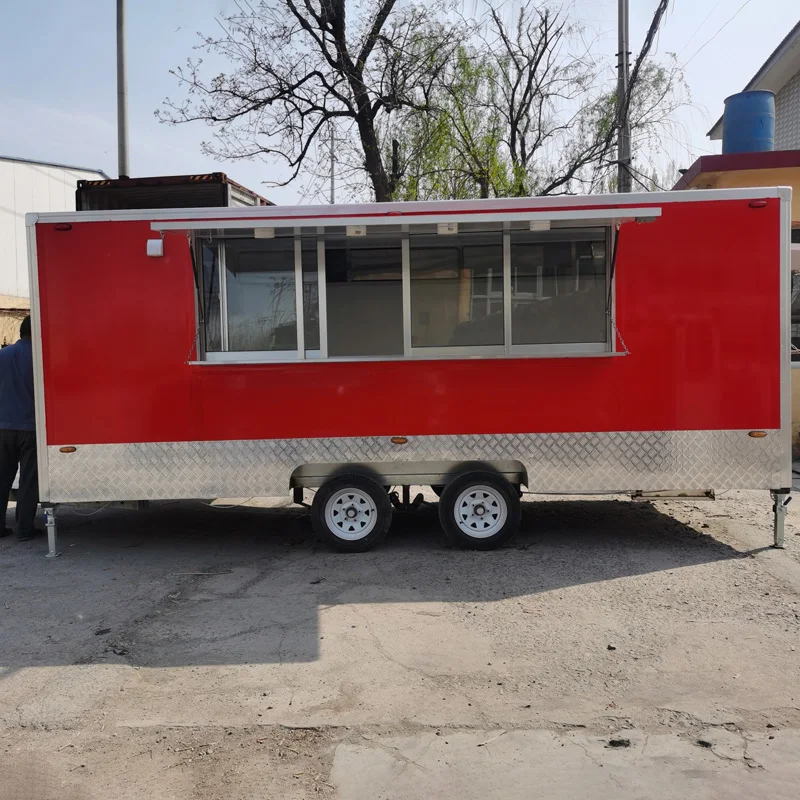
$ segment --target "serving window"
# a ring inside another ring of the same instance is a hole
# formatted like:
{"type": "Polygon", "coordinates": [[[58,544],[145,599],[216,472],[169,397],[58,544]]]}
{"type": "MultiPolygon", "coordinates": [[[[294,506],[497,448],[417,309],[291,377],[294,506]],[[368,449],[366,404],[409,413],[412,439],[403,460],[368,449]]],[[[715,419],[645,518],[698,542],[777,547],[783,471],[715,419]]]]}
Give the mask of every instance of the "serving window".
{"type": "Polygon", "coordinates": [[[511,238],[511,294],[512,344],[527,346],[590,344],[605,344],[608,337],[606,239],[603,230],[571,231],[568,240],[558,233],[538,234],[513,231],[511,238]]]}
{"type": "Polygon", "coordinates": [[[410,234],[411,352],[438,351],[453,348],[485,347],[500,348],[504,347],[504,329],[503,232],[472,232],[455,235],[410,234]]]}
{"type": "Polygon", "coordinates": [[[195,237],[200,323],[200,360],[223,362],[322,359],[344,360],[534,355],[592,355],[612,352],[611,311],[610,226],[556,228],[531,231],[532,224],[516,221],[496,224],[362,226],[203,232],[195,237]]]}
{"type": "Polygon", "coordinates": [[[327,301],[327,351],[329,357],[338,358],[377,356],[404,356],[403,331],[402,250],[401,236],[397,233],[357,237],[335,234],[324,237],[325,278],[327,301]]]}

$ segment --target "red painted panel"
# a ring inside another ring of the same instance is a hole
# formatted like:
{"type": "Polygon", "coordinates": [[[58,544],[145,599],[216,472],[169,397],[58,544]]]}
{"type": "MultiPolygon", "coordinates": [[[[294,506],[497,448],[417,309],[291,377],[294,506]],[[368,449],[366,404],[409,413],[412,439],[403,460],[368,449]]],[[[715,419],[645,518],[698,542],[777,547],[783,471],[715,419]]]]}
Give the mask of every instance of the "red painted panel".
{"type": "Polygon", "coordinates": [[[52,225],[37,225],[43,332],[48,444],[68,444],[347,436],[634,430],[769,429],[780,428],[779,201],[773,198],[764,209],[751,209],[746,200],[664,204],[661,218],[648,224],[623,224],[616,267],[618,324],[632,355],[614,358],[521,359],[207,366],[189,364],[195,333],[191,260],[185,233],[167,233],[163,258],[147,258],[144,240],[154,236],[146,222],[74,223],[71,231],[57,232],[52,225]]]}

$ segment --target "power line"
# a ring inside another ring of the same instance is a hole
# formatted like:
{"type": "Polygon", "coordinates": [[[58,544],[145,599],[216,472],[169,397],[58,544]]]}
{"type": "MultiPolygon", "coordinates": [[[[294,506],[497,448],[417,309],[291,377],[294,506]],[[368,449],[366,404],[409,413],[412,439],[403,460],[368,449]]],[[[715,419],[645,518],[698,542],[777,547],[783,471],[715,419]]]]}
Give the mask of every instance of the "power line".
{"type": "Polygon", "coordinates": [[[752,0],[745,0],[745,1],[733,15],[733,16],[726,21],[688,60],[683,65],[684,68],[709,44],[732,22],[751,1],[752,0]]]}
{"type": "Polygon", "coordinates": [[[618,149],[618,191],[622,193],[630,192],[632,174],[630,170],[632,161],[630,116],[631,100],[639,80],[640,71],[644,62],[651,50],[663,18],[669,7],[669,0],[660,0],[632,70],[628,73],[629,40],[628,27],[628,0],[619,0],[619,32],[617,99],[617,118],[616,123],[618,149]]]}
{"type": "Polygon", "coordinates": [[[669,0],[660,0],[652,21],[646,35],[642,48],[637,57],[631,72],[630,81],[628,92],[626,99],[625,114],[629,112],[632,94],[637,83],[642,65],[649,53],[659,29],[662,19],[668,8],[669,0]]]}
{"type": "Polygon", "coordinates": [[[695,38],[708,20],[721,4],[722,4],[723,0],[718,0],[711,10],[702,21],[685,44],[678,53],[678,55],[682,54],[686,50],[689,45],[695,38]]]}

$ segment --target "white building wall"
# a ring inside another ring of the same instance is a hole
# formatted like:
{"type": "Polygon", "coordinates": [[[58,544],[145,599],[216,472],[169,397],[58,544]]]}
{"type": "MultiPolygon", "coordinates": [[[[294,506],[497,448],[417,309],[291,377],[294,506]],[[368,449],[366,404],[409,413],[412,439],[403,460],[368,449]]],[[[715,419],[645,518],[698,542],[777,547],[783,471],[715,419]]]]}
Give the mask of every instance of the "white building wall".
{"type": "Polygon", "coordinates": [[[791,150],[800,149],[800,71],[777,93],[775,100],[776,108],[775,143],[776,150],[791,150]]]}
{"type": "Polygon", "coordinates": [[[75,210],[76,183],[79,179],[96,180],[104,177],[97,172],[4,159],[0,158],[0,295],[24,298],[29,298],[29,288],[25,214],[29,212],[53,212],[75,210]]]}

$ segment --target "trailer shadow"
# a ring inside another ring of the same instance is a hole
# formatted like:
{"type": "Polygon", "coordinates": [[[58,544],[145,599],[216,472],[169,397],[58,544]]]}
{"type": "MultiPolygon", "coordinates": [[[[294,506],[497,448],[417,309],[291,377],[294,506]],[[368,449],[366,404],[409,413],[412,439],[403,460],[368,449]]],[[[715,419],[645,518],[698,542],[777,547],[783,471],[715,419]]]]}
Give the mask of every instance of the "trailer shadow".
{"type": "Polygon", "coordinates": [[[44,560],[42,540],[27,545],[0,540],[0,573],[5,587],[0,676],[16,668],[62,664],[121,663],[155,667],[169,666],[309,662],[320,658],[320,614],[343,604],[384,603],[482,603],[667,570],[673,570],[748,556],[650,506],[615,500],[524,502],[522,531],[513,545],[495,552],[468,552],[447,548],[441,537],[435,503],[414,513],[397,513],[389,539],[376,551],[351,556],[333,553],[314,542],[307,510],[300,507],[211,509],[185,502],[159,504],[144,512],[105,510],[88,517],[77,510],[63,509],[60,515],[60,560],[44,560]]]}

